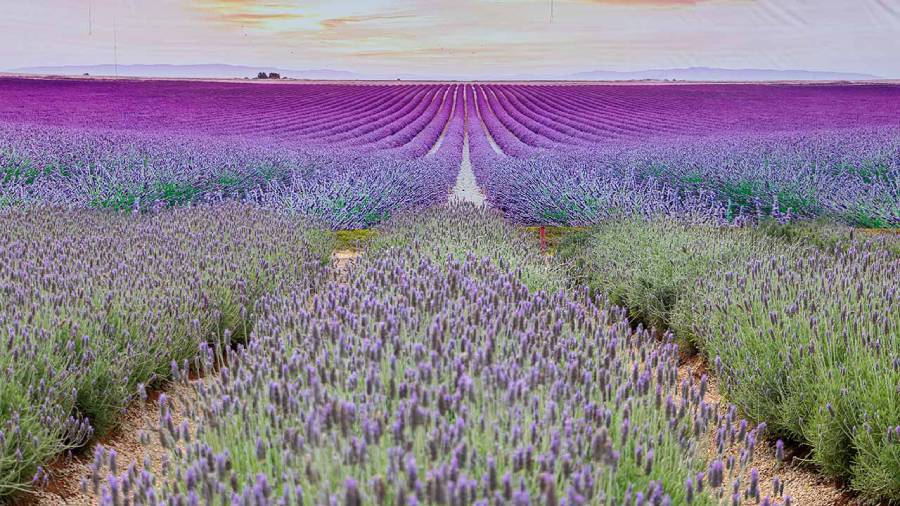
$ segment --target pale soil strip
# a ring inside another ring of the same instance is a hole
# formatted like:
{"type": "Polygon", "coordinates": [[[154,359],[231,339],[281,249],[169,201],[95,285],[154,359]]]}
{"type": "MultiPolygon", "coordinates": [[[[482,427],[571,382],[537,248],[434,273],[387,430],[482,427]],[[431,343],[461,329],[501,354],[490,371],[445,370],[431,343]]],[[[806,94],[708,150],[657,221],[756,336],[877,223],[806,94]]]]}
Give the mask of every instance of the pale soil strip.
{"type": "MultiPolygon", "coordinates": [[[[477,97],[473,97],[475,110],[480,124],[493,150],[498,154],[505,155],[503,151],[493,138],[483,119],[483,114],[478,105],[477,97]]],[[[479,93],[479,90],[473,86],[473,95],[479,93]]],[[[490,104],[488,104],[488,108],[490,108],[490,104]]]]}
{"type": "Polygon", "coordinates": [[[463,157],[459,174],[456,183],[450,196],[450,202],[471,202],[480,205],[484,204],[486,200],[476,181],[470,160],[468,137],[467,131],[464,138],[463,157]]]}
{"type": "Polygon", "coordinates": [[[449,198],[449,203],[470,202],[480,205],[484,204],[486,198],[479,188],[475,178],[470,159],[469,141],[468,128],[469,122],[467,102],[467,94],[463,95],[464,101],[463,106],[465,111],[463,129],[464,127],[464,141],[460,171],[455,185],[449,198]]]}
{"type": "Polygon", "coordinates": [[[353,260],[361,254],[359,250],[352,249],[340,250],[334,252],[332,256],[337,273],[343,273],[347,271],[353,260]]]}
{"type": "Polygon", "coordinates": [[[457,86],[452,88],[453,98],[450,115],[444,126],[439,137],[432,147],[425,156],[431,156],[436,153],[444,141],[445,136],[454,118],[457,99],[457,86]]]}

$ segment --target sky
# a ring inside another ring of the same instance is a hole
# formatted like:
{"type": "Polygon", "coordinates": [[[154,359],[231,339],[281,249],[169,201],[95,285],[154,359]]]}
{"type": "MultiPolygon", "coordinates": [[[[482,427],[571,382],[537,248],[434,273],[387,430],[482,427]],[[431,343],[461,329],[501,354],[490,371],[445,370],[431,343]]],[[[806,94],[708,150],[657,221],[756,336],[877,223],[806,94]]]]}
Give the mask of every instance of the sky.
{"type": "Polygon", "coordinates": [[[627,71],[698,66],[859,72],[900,79],[900,0],[362,0],[0,0],[0,70],[43,65],[139,64],[178,64],[219,63],[299,69],[330,69],[369,73],[406,73],[461,77],[555,75],[594,70],[627,71]]]}

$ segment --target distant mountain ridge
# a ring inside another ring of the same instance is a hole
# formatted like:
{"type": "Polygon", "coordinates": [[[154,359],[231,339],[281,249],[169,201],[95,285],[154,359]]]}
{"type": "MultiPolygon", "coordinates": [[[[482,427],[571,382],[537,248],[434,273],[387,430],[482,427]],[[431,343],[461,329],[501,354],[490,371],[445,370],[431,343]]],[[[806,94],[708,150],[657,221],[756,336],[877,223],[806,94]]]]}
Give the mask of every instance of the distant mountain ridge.
{"type": "Polygon", "coordinates": [[[879,79],[879,76],[857,73],[822,71],[793,70],[751,69],[733,69],[697,67],[674,69],[659,69],[640,71],[622,72],[601,70],[573,73],[568,76],[573,79],[580,80],[612,81],[617,80],[640,80],[644,79],[661,80],[669,79],[691,81],[824,81],[847,80],[864,80],[879,79]]]}
{"type": "MultiPolygon", "coordinates": [[[[248,77],[253,78],[260,72],[276,72],[282,76],[297,79],[328,80],[365,80],[398,79],[409,80],[466,80],[445,76],[422,76],[406,73],[389,73],[370,75],[341,70],[323,69],[307,69],[303,70],[261,66],[257,67],[225,64],[151,64],[117,65],[103,64],[97,65],[37,66],[14,69],[10,72],[61,75],[81,75],[85,73],[97,76],[151,77],[237,79],[248,77]]],[[[659,80],[700,81],[722,81],[726,82],[743,81],[831,81],[880,79],[879,76],[861,73],[797,70],[748,69],[733,69],[702,67],[658,69],[638,71],[615,71],[599,70],[552,76],[544,75],[533,75],[497,76],[493,78],[480,78],[477,80],[568,80],[605,81],[659,80]]]]}
{"type": "Polygon", "coordinates": [[[98,65],[37,66],[13,69],[12,72],[43,74],[76,75],[87,74],[101,76],[158,77],[191,78],[195,77],[225,79],[233,78],[256,77],[259,72],[277,72],[283,77],[299,79],[336,80],[353,80],[366,78],[361,74],[342,70],[320,69],[297,70],[263,66],[257,67],[221,64],[193,64],[189,65],[153,64],[118,65],[103,64],[98,65]]]}

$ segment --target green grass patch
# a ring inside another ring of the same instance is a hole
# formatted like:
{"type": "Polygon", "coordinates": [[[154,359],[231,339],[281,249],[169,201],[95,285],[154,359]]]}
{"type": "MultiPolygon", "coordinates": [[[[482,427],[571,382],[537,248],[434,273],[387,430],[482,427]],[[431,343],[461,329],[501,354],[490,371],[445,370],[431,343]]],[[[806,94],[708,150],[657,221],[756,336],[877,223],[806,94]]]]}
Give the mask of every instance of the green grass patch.
{"type": "Polygon", "coordinates": [[[363,249],[376,237],[379,232],[377,229],[358,229],[356,230],[344,230],[330,231],[329,234],[334,238],[334,250],[359,250],[363,249]]]}

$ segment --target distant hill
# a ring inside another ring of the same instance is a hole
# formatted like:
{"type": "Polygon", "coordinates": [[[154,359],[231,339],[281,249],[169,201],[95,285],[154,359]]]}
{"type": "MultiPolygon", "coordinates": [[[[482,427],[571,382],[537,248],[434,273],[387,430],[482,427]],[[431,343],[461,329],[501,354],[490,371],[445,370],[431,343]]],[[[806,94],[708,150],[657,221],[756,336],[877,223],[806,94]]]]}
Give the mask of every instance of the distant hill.
{"type": "Polygon", "coordinates": [[[154,77],[199,78],[213,78],[220,79],[254,77],[261,71],[278,73],[283,77],[299,79],[330,80],[348,80],[367,79],[364,75],[347,71],[324,69],[297,70],[268,67],[256,67],[220,64],[205,64],[183,65],[157,64],[115,65],[103,64],[105,65],[43,66],[13,69],[12,72],[42,74],[67,75],[81,75],[87,72],[91,75],[104,76],[154,77]]]}
{"type": "MultiPolygon", "coordinates": [[[[59,75],[80,75],[87,73],[93,76],[111,76],[116,75],[133,77],[212,78],[216,79],[253,78],[260,72],[276,72],[282,76],[297,79],[326,80],[448,80],[459,79],[448,75],[425,76],[411,73],[389,73],[370,75],[347,71],[326,69],[308,69],[304,70],[220,64],[197,64],[187,65],[153,64],[119,65],[104,64],[99,65],[41,66],[14,69],[10,72],[59,75]]],[[[879,79],[878,76],[855,73],[809,71],[801,70],[739,69],[693,67],[678,69],[661,69],[626,72],[599,70],[552,76],[528,74],[481,76],[477,80],[572,80],[605,81],[655,80],[705,81],[830,81],[879,79]]]]}
{"type": "Polygon", "coordinates": [[[602,70],[574,73],[569,75],[569,79],[580,80],[612,81],[617,80],[640,80],[644,79],[661,80],[670,79],[692,81],[824,81],[847,80],[863,80],[878,79],[878,76],[856,73],[834,72],[825,72],[801,70],[741,69],[733,69],[698,67],[677,69],[660,69],[628,72],[606,71],[602,70]]]}

